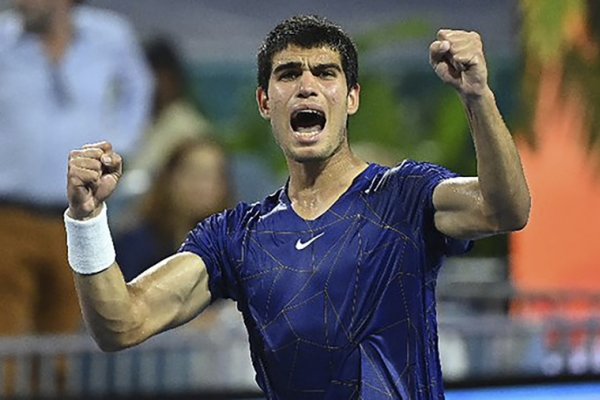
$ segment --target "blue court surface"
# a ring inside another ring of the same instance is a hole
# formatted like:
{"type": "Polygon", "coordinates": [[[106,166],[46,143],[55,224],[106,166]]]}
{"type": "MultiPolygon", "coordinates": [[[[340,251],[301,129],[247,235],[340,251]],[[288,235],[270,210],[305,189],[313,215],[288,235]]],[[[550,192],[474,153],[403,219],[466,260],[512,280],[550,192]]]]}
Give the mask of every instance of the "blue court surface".
{"type": "Polygon", "coordinates": [[[600,400],[600,382],[596,383],[564,384],[547,385],[494,388],[450,390],[446,391],[446,400],[484,400],[488,399],[499,400],[559,400],[600,400]]]}

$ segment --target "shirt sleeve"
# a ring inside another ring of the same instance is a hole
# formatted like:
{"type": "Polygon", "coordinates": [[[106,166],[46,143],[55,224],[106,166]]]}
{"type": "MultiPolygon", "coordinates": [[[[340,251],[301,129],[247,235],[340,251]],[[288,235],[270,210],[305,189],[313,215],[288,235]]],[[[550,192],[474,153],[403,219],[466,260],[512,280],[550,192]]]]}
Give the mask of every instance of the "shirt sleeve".
{"type": "Polygon", "coordinates": [[[240,265],[243,237],[247,223],[250,209],[246,204],[242,203],[235,208],[212,216],[200,223],[190,232],[178,252],[191,252],[201,257],[207,269],[209,277],[209,288],[213,302],[220,298],[230,298],[237,301],[239,296],[238,274],[236,268],[240,265]]]}
{"type": "Polygon", "coordinates": [[[435,164],[407,160],[399,166],[389,171],[396,176],[401,207],[403,208],[402,214],[407,216],[410,224],[422,230],[422,235],[428,248],[435,254],[447,256],[464,254],[473,247],[473,241],[454,239],[440,232],[435,228],[434,218],[435,208],[433,204],[433,193],[438,184],[444,180],[459,176],[445,168],[435,164]]]}

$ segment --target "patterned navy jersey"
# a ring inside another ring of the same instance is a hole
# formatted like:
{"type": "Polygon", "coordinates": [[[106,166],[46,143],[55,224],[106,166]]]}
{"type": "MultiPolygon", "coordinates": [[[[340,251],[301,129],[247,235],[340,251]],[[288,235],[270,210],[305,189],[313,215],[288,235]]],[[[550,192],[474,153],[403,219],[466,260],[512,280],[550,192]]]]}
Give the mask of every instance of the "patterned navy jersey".
{"type": "Polygon", "coordinates": [[[328,211],[315,220],[307,221],[298,216],[293,210],[285,187],[258,204],[238,204],[235,209],[211,217],[201,223],[191,232],[180,250],[198,254],[206,264],[212,298],[230,298],[236,301],[246,324],[257,382],[269,399],[443,399],[443,385],[438,354],[435,291],[436,276],[443,256],[467,251],[471,243],[448,238],[434,228],[432,192],[441,180],[455,176],[446,169],[432,164],[407,161],[392,169],[372,164],[355,179],[351,186],[328,211]]]}

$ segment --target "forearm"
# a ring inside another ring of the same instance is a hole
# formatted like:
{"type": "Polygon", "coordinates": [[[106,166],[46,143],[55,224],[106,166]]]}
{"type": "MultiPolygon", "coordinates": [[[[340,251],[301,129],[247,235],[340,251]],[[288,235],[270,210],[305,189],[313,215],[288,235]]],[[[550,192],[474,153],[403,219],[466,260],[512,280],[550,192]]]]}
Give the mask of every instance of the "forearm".
{"type": "Polygon", "coordinates": [[[104,201],[113,193],[122,174],[122,158],[112,151],[111,143],[101,142],[70,152],[67,185],[69,208],[64,215],[68,249],[68,261],[74,272],[76,285],[85,321],[101,348],[105,350],[116,350],[134,345],[157,333],[185,322],[199,313],[211,300],[206,267],[201,258],[195,254],[182,252],[166,259],[151,267],[130,283],[126,283],[118,265],[110,231],[104,201]]]}
{"type": "Polygon", "coordinates": [[[463,98],[475,146],[477,157],[477,168],[479,184],[484,204],[484,213],[493,220],[497,222],[499,230],[512,230],[522,228],[527,222],[530,206],[530,196],[519,155],[511,135],[496,105],[494,96],[491,90],[487,89],[480,96],[472,96],[463,98]]]}
{"type": "Polygon", "coordinates": [[[122,337],[129,332],[134,332],[143,319],[138,317],[138,313],[134,298],[125,282],[118,265],[115,260],[116,256],[108,223],[106,206],[102,204],[93,208],[93,204],[89,204],[85,207],[70,207],[65,214],[65,224],[67,236],[68,254],[68,261],[74,273],[74,278],[84,318],[89,329],[101,348],[107,350],[115,350],[121,347],[125,347],[132,339],[122,337]],[[126,344],[116,346],[121,341],[126,344]]]}

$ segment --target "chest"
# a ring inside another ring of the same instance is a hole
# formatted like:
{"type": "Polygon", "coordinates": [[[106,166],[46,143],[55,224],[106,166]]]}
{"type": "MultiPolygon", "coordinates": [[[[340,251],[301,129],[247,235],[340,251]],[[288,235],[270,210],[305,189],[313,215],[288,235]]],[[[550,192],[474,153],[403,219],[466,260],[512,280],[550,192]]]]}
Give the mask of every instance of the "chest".
{"type": "MultiPolygon", "coordinates": [[[[321,220],[310,222],[292,223],[284,218],[260,221],[246,234],[239,277],[249,313],[266,340],[274,348],[299,338],[327,345],[344,345],[363,331],[374,314],[379,313],[384,298],[410,295],[400,293],[398,284],[407,277],[420,282],[419,270],[422,260],[417,230],[391,215],[386,216],[365,204],[343,213],[330,214],[321,220]]],[[[385,318],[378,318],[378,323],[385,324],[385,318]]],[[[389,317],[397,319],[396,312],[389,317]]]]}
{"type": "Polygon", "coordinates": [[[39,108],[45,105],[58,104],[73,106],[97,107],[110,99],[118,90],[118,82],[114,57],[109,57],[106,53],[95,47],[87,48],[77,45],[66,50],[59,63],[51,62],[38,43],[26,42],[10,51],[3,53],[0,59],[0,85],[3,89],[0,93],[0,101],[4,109],[30,109],[38,104],[39,108]]]}

